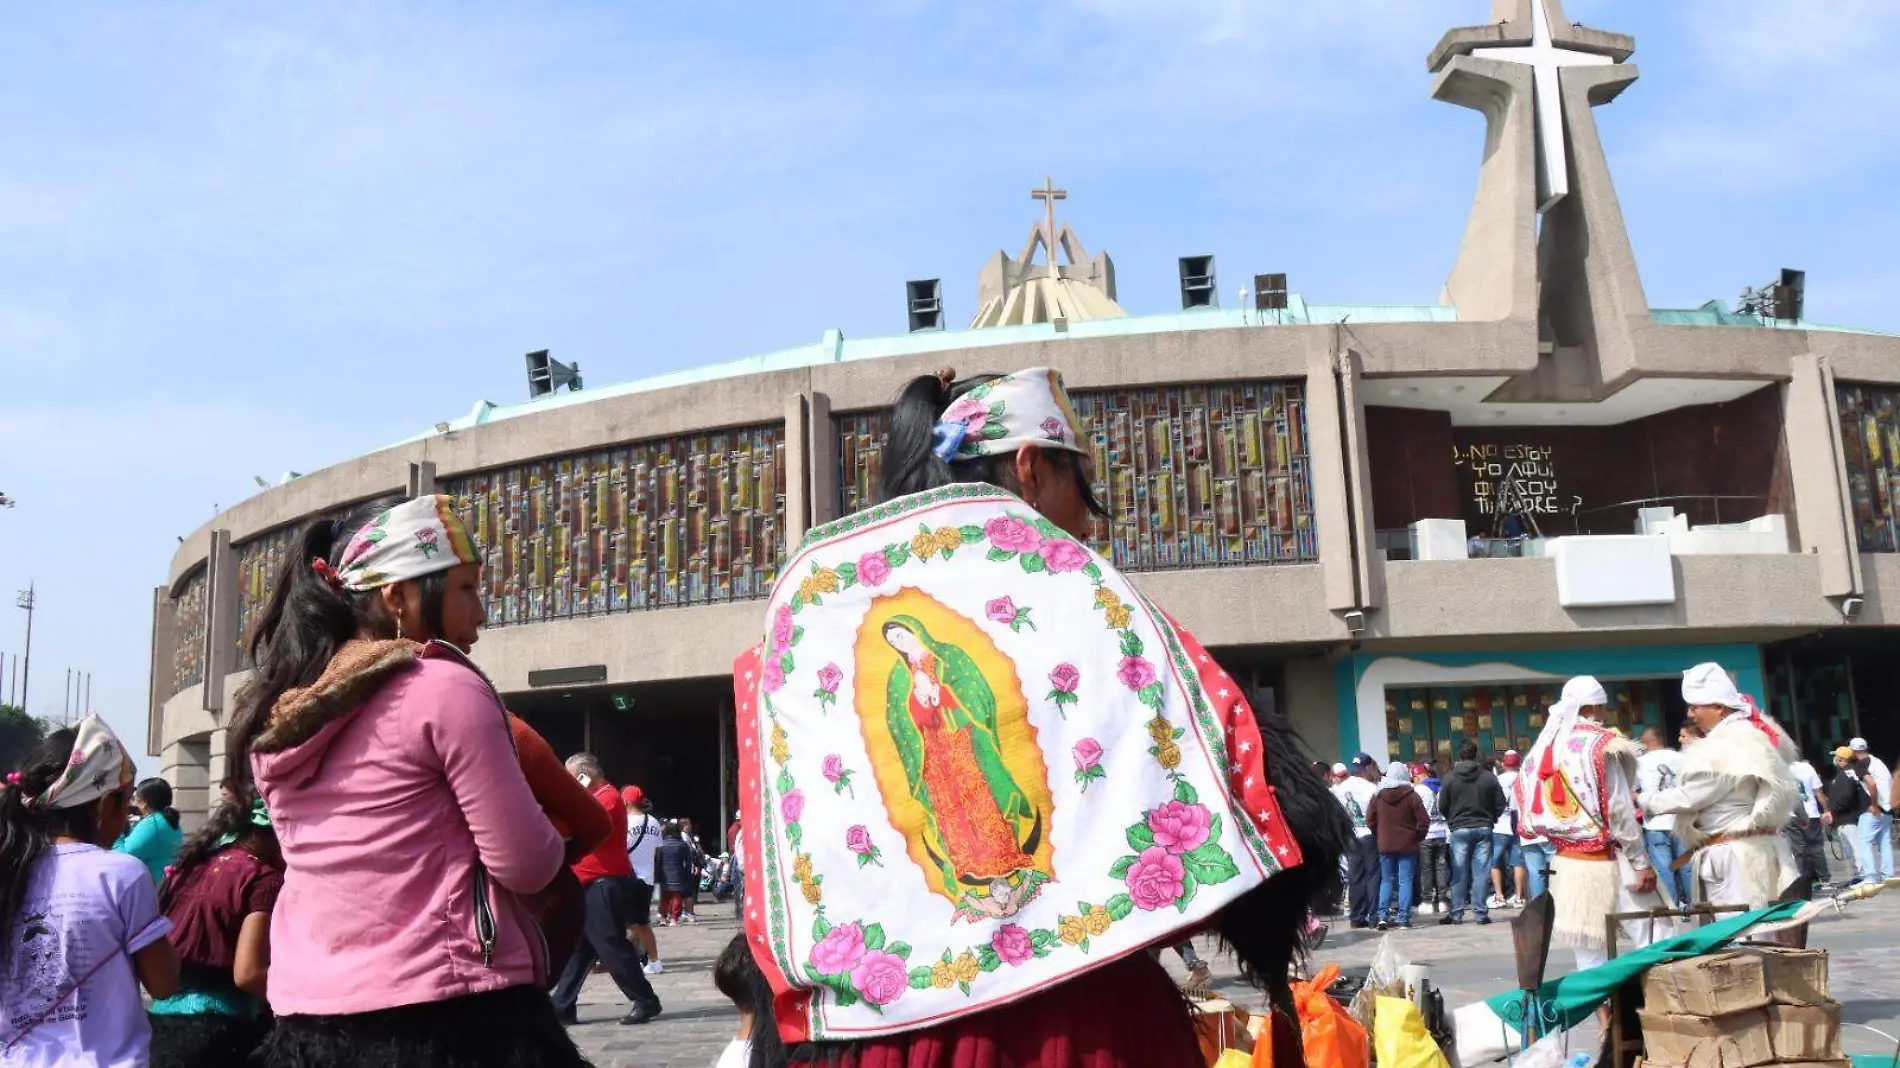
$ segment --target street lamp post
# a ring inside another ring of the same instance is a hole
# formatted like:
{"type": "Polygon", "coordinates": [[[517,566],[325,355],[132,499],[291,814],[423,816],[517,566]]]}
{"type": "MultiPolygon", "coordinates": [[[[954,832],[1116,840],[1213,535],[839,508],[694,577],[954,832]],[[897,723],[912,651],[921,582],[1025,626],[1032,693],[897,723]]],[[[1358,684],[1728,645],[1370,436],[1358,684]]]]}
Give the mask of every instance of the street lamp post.
{"type": "Polygon", "coordinates": [[[28,708],[28,702],[30,691],[30,673],[32,626],[36,602],[34,585],[30,583],[28,591],[20,591],[16,601],[17,606],[27,613],[24,663],[21,674],[20,697],[19,707],[24,711],[28,708]]]}

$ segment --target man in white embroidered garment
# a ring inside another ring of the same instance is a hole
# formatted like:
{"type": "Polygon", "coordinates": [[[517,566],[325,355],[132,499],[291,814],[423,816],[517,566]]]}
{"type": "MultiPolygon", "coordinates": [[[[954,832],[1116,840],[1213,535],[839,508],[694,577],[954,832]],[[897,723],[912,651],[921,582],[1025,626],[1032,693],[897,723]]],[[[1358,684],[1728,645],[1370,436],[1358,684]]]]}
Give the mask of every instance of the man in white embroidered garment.
{"type": "Polygon", "coordinates": [[[1706,736],[1684,752],[1678,785],[1645,797],[1646,811],[1677,814],[1676,832],[1689,852],[1699,901],[1711,904],[1764,907],[1799,877],[1799,870],[1781,832],[1790,820],[1799,794],[1787,766],[1800,755],[1790,737],[1737,689],[1726,670],[1711,662],[1686,671],[1681,691],[1690,717],[1706,736]]]}
{"type": "MultiPolygon", "coordinates": [[[[1649,860],[1634,800],[1639,747],[1600,723],[1609,698],[1596,679],[1585,675],[1567,681],[1513,788],[1522,828],[1548,838],[1556,850],[1549,887],[1555,906],[1554,941],[1574,948],[1579,971],[1607,962],[1605,915],[1665,907],[1649,860]]],[[[1620,949],[1642,946],[1675,932],[1671,921],[1623,921],[1620,949]]]]}

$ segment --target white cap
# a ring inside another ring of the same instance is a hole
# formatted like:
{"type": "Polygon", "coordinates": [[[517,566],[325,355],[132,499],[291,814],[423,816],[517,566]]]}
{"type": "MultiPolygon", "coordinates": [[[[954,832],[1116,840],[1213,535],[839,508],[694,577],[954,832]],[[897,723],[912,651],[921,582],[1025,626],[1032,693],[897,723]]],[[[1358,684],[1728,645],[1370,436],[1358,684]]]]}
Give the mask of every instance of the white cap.
{"type": "Polygon", "coordinates": [[[1349,769],[1345,763],[1335,762],[1332,766],[1331,770],[1334,775],[1342,775],[1347,774],[1349,769]]]}
{"type": "Polygon", "coordinates": [[[1857,737],[1850,740],[1849,744],[1849,748],[1855,752],[1867,752],[1869,748],[1868,744],[1864,738],[1857,737]]]}

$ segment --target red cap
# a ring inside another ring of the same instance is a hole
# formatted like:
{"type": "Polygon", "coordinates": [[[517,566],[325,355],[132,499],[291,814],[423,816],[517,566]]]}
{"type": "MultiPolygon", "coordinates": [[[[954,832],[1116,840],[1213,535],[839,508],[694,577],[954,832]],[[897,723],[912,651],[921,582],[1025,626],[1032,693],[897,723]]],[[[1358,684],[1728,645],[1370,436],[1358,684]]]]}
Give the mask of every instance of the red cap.
{"type": "Polygon", "coordinates": [[[1521,756],[1514,750],[1508,750],[1503,755],[1502,762],[1507,769],[1517,769],[1521,763],[1521,756]]]}
{"type": "Polygon", "coordinates": [[[639,787],[630,785],[622,789],[620,797],[624,805],[637,805],[643,803],[645,799],[645,795],[639,787]]]}

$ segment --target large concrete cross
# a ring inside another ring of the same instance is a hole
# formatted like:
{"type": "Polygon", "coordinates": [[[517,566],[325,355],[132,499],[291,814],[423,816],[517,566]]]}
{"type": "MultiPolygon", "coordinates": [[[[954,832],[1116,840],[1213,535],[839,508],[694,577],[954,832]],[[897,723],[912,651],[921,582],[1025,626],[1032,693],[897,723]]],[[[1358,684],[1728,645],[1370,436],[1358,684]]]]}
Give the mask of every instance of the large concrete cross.
{"type": "Polygon", "coordinates": [[[1055,222],[1055,202],[1067,198],[1066,190],[1056,189],[1053,185],[1052,178],[1046,175],[1044,187],[1032,190],[1032,198],[1041,200],[1045,203],[1046,219],[1046,231],[1045,240],[1049,277],[1052,281],[1058,278],[1057,251],[1057,232],[1055,222]]]}
{"type": "Polygon", "coordinates": [[[1569,181],[1565,123],[1559,85],[1559,70],[1564,67],[1613,65],[1616,61],[1612,56],[1559,47],[1553,44],[1551,19],[1548,0],[1530,0],[1533,29],[1532,42],[1527,46],[1475,48],[1471,54],[1478,57],[1528,65],[1533,70],[1537,154],[1540,162],[1538,211],[1547,211],[1569,194],[1569,181]]]}

